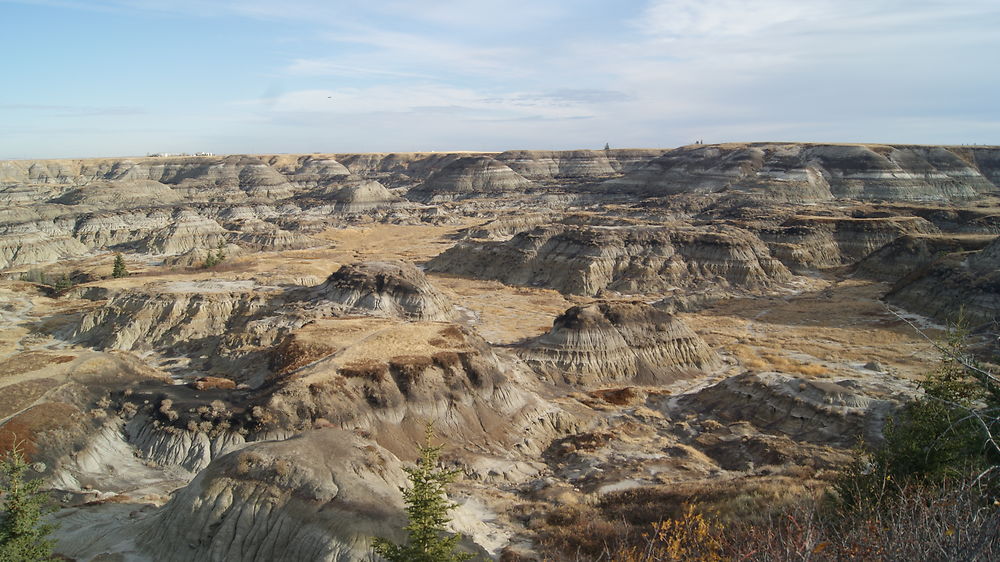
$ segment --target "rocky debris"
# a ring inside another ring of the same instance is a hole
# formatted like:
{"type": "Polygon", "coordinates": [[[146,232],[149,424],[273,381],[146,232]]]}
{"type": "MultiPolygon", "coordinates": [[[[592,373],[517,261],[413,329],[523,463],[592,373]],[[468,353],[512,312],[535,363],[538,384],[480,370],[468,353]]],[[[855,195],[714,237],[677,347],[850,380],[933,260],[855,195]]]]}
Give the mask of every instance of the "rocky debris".
{"type": "Polygon", "coordinates": [[[487,197],[522,191],[535,184],[519,175],[506,165],[488,156],[466,156],[450,163],[435,172],[422,183],[408,192],[406,196],[412,200],[428,203],[473,197],[487,197]]]}
{"type": "Polygon", "coordinates": [[[515,285],[548,287],[568,294],[595,295],[604,288],[627,293],[648,293],[680,286],[692,286],[704,283],[720,283],[726,286],[749,288],[762,287],[786,281],[790,275],[787,269],[770,255],[765,245],[752,233],[730,226],[720,225],[696,227],[681,224],[664,226],[609,227],[558,225],[539,227],[518,234],[508,241],[463,241],[427,263],[428,270],[485,279],[493,279],[515,285]]]}
{"type": "Polygon", "coordinates": [[[1000,238],[996,238],[979,251],[957,252],[945,255],[927,266],[901,278],[886,295],[886,300],[907,310],[929,316],[943,322],[956,322],[960,316],[972,327],[994,322],[1000,317],[1000,238]]]}
{"type": "Polygon", "coordinates": [[[657,385],[691,375],[690,371],[713,367],[718,359],[701,338],[680,319],[640,301],[598,301],[587,305],[572,307],[556,319],[550,331],[521,345],[516,351],[531,367],[553,379],[583,386],[628,382],[634,384],[657,385]]]}
{"type": "Polygon", "coordinates": [[[255,444],[215,460],[144,525],[135,540],[143,551],[161,561],[180,561],[245,559],[342,561],[369,559],[371,536],[383,536],[400,541],[403,522],[400,488],[407,480],[398,459],[379,445],[348,432],[330,428],[309,431],[288,440],[255,444]]]}
{"type": "Polygon", "coordinates": [[[726,423],[747,421],[759,432],[786,435],[796,440],[846,447],[854,446],[860,436],[870,443],[881,443],[884,422],[897,406],[914,395],[916,389],[898,379],[881,378],[873,380],[857,379],[827,380],[801,378],[773,372],[739,374],[695,393],[678,397],[677,406],[681,412],[704,413],[726,423]]]}
{"type": "Polygon", "coordinates": [[[938,233],[938,229],[925,219],[918,217],[888,217],[866,218],[795,215],[777,227],[761,229],[758,234],[770,249],[773,255],[794,271],[831,267],[853,264],[903,235],[917,235],[938,233]]]}
{"type": "Polygon", "coordinates": [[[869,145],[830,145],[753,143],[747,144],[704,145],[683,147],[668,152],[622,178],[609,180],[595,189],[608,194],[661,195],[684,193],[709,193],[727,190],[756,194],[781,201],[816,202],[839,198],[867,200],[912,201],[918,200],[959,201],[978,198],[997,189],[989,178],[996,177],[994,149],[955,149],[943,147],[869,145]],[[973,150],[977,156],[967,161],[966,153],[973,150]]]}
{"type": "Polygon", "coordinates": [[[423,272],[410,263],[398,261],[370,261],[356,264],[344,265],[330,276],[318,290],[321,297],[341,304],[353,310],[375,315],[424,321],[451,321],[455,315],[454,305],[429,282],[423,272]]]}
{"type": "Polygon", "coordinates": [[[997,237],[993,235],[960,235],[932,234],[928,235],[916,234],[901,236],[868,256],[858,263],[855,271],[860,275],[874,279],[894,283],[905,277],[922,270],[934,261],[948,254],[959,252],[971,252],[982,250],[997,237]]]}

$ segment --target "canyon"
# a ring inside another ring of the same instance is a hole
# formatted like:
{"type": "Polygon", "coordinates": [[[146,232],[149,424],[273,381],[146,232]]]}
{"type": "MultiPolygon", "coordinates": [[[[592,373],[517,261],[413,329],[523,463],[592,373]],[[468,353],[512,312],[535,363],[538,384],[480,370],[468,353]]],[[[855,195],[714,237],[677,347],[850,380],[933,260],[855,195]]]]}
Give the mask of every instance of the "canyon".
{"type": "Polygon", "coordinates": [[[0,448],[22,447],[57,505],[56,552],[76,560],[374,560],[372,536],[401,540],[406,519],[401,491],[429,423],[448,467],[458,469],[450,530],[463,534],[462,548],[483,558],[535,561],[565,555],[545,550],[545,530],[559,509],[612,501],[627,506],[637,492],[794,482],[819,487],[849,461],[858,442],[877,444],[892,412],[921,392],[917,383],[940,357],[932,342],[962,317],[974,350],[988,358],[997,353],[996,322],[1000,308],[1000,147],[760,142],[686,146],[672,149],[149,157],[0,161],[0,448]],[[111,276],[116,255],[123,258],[128,275],[111,276]]]}

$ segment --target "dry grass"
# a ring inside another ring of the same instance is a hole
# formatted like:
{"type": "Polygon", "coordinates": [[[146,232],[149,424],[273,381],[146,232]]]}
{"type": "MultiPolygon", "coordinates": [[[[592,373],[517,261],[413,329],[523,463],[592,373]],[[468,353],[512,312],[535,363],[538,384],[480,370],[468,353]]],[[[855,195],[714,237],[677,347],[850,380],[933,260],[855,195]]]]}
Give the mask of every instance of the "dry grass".
{"type": "Polygon", "coordinates": [[[39,351],[33,351],[15,355],[1,362],[0,363],[0,377],[7,377],[27,373],[45,368],[50,365],[66,363],[74,360],[77,357],[70,355],[60,355],[39,351]]]}
{"type": "Polygon", "coordinates": [[[742,366],[746,369],[754,371],[774,371],[784,373],[792,373],[810,376],[821,376],[828,375],[832,372],[823,365],[816,363],[806,363],[792,359],[774,352],[760,352],[746,345],[739,344],[729,347],[730,352],[739,359],[742,366]]]}
{"type": "Polygon", "coordinates": [[[385,363],[369,359],[356,361],[344,365],[338,370],[339,374],[347,378],[358,378],[375,381],[383,380],[389,371],[389,366],[385,363]]]}
{"type": "Polygon", "coordinates": [[[58,384],[54,379],[46,378],[32,379],[8,385],[0,388],[0,418],[5,418],[15,414],[33,403],[40,398],[44,396],[47,391],[53,388],[58,384]]]}

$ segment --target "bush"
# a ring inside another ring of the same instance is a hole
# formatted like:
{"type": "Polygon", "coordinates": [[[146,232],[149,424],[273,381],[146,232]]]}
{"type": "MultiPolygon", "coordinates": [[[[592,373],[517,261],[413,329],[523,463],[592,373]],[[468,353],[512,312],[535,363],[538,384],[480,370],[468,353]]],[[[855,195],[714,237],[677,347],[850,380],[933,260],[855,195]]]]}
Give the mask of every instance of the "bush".
{"type": "MultiPolygon", "coordinates": [[[[967,333],[959,326],[951,331],[946,341],[938,345],[942,355],[940,366],[926,376],[920,385],[924,392],[923,396],[904,406],[886,425],[884,432],[885,443],[878,447],[859,450],[858,460],[846,470],[834,487],[843,507],[850,509],[878,509],[885,500],[909,485],[932,486],[973,473],[990,481],[989,477],[1000,462],[1000,451],[993,439],[993,431],[1000,417],[1000,395],[996,388],[994,375],[979,365],[967,350],[967,333]]],[[[996,496],[997,490],[987,487],[988,495],[996,496]]]]}

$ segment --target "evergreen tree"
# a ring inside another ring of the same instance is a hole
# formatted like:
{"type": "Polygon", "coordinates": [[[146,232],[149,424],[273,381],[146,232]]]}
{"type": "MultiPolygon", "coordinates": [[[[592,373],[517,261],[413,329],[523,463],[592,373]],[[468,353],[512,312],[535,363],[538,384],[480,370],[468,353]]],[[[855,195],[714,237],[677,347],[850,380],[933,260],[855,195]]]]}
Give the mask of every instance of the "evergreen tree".
{"type": "Polygon", "coordinates": [[[454,551],[462,535],[447,535],[445,525],[451,520],[446,513],[458,505],[446,499],[446,486],[454,480],[459,470],[448,470],[437,467],[441,448],[430,445],[434,432],[428,424],[425,437],[416,468],[405,468],[412,486],[408,489],[402,488],[409,523],[405,528],[408,534],[407,544],[398,545],[380,537],[374,538],[373,545],[375,553],[392,562],[459,562],[472,558],[471,554],[454,551]]]}
{"type": "Polygon", "coordinates": [[[120,278],[128,276],[129,272],[127,271],[125,262],[122,255],[120,254],[116,254],[113,267],[112,277],[116,278],[120,278]]]}
{"type": "Polygon", "coordinates": [[[29,562],[53,560],[52,550],[53,542],[48,536],[55,526],[42,522],[43,515],[48,511],[48,495],[40,490],[41,479],[25,480],[29,465],[17,443],[13,448],[0,463],[0,477],[2,477],[2,520],[0,520],[0,562],[29,562]]]}

